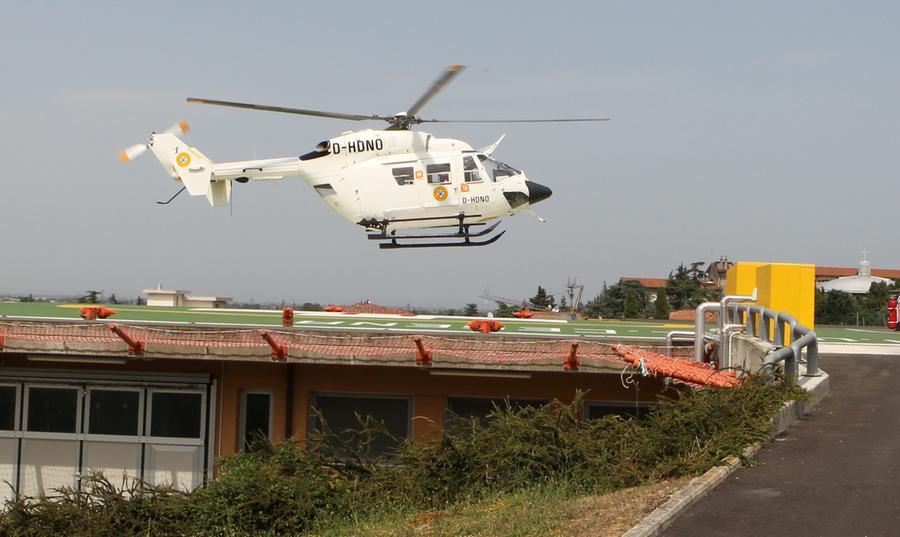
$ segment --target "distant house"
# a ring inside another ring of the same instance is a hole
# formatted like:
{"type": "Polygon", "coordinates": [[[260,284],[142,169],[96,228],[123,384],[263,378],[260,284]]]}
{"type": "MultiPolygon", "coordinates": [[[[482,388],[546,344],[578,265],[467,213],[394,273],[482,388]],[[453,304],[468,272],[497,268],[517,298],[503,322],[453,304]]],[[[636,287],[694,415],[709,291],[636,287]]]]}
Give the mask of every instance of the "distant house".
{"type": "Polygon", "coordinates": [[[715,288],[723,289],[725,286],[727,270],[734,265],[734,262],[728,260],[728,258],[723,256],[719,260],[710,262],[706,269],[706,273],[709,279],[709,283],[713,284],[715,288]]]}
{"type": "Polygon", "coordinates": [[[633,277],[621,277],[618,282],[620,285],[626,282],[636,282],[649,290],[656,291],[667,286],[668,280],[667,278],[655,278],[633,277]]]}
{"type": "Polygon", "coordinates": [[[147,306],[174,307],[209,308],[218,308],[225,307],[232,299],[228,297],[197,296],[191,295],[189,290],[178,290],[170,289],[153,288],[149,289],[143,289],[141,292],[147,296],[147,306]]]}

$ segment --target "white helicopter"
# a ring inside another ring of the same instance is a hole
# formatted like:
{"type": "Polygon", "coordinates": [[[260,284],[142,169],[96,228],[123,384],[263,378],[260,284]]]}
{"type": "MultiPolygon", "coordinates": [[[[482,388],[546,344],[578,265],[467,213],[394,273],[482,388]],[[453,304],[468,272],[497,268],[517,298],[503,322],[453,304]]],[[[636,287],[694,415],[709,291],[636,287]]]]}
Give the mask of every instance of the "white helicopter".
{"type": "Polygon", "coordinates": [[[147,143],[130,146],[120,153],[120,160],[127,162],[150,149],[173,179],[184,185],[165,205],[186,189],[191,196],[206,196],[212,206],[228,205],[233,182],[280,180],[290,176],[299,176],[311,186],[327,204],[348,220],[365,228],[371,240],[381,241],[380,247],[388,249],[460,246],[484,246],[497,241],[506,231],[488,237],[500,222],[487,226],[486,221],[525,211],[540,219],[529,207],[553,194],[548,187],[528,180],[524,173],[495,159],[492,154],[504,137],[478,151],[462,141],[410,130],[411,126],[426,123],[527,123],[605,121],[609,118],[484,120],[456,120],[421,119],[416,115],[464,66],[452,65],[407,111],[391,116],[349,114],[195,98],[187,98],[189,102],[357,121],[378,120],[390,124],[385,130],[348,131],[317,144],[314,150],[300,156],[221,163],[216,163],[178,138],[189,127],[183,122],[162,133],[152,133],[147,143]],[[456,228],[455,232],[422,234],[397,234],[397,230],[419,230],[443,227],[456,228]],[[477,226],[486,226],[479,230],[469,230],[477,226]]]}

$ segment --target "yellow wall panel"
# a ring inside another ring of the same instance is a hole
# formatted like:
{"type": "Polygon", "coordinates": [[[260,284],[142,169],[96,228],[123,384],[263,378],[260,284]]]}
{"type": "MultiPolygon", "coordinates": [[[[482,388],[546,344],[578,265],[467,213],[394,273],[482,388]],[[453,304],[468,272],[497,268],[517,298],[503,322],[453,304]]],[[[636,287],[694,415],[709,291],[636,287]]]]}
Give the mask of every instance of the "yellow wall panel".
{"type": "Polygon", "coordinates": [[[757,269],[767,264],[762,262],[738,262],[729,268],[726,274],[726,295],[751,295],[754,288],[757,288],[757,269]]]}
{"type": "Polygon", "coordinates": [[[810,264],[767,263],[752,262],[738,262],[727,271],[726,295],[750,295],[755,287],[757,291],[757,304],[778,311],[784,311],[794,316],[801,325],[814,329],[815,293],[815,266],[810,264]]]}

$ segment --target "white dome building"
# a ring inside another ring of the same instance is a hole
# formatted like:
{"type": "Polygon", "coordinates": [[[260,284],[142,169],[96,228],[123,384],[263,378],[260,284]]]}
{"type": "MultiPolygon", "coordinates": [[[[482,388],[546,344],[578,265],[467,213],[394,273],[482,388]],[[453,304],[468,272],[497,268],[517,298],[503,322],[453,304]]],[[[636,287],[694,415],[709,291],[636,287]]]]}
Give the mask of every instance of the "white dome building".
{"type": "Polygon", "coordinates": [[[857,276],[849,276],[841,277],[822,283],[818,285],[819,289],[827,292],[835,290],[851,294],[867,294],[870,288],[873,283],[883,283],[891,285],[895,282],[891,279],[873,276],[871,274],[871,265],[867,258],[865,251],[861,260],[857,276]]]}

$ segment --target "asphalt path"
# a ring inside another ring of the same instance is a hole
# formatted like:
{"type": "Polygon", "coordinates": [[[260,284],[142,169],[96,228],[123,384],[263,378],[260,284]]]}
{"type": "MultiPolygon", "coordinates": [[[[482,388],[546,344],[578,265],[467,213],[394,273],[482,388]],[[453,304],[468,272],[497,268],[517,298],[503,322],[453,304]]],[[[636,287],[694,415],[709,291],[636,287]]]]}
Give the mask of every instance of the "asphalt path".
{"type": "Polygon", "coordinates": [[[739,469],[722,484],[679,516],[662,535],[667,537],[748,536],[900,536],[900,390],[896,387],[900,373],[900,356],[834,355],[821,358],[821,367],[831,375],[831,393],[812,413],[794,424],[782,435],[757,454],[758,465],[739,469]]]}

